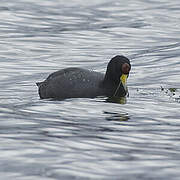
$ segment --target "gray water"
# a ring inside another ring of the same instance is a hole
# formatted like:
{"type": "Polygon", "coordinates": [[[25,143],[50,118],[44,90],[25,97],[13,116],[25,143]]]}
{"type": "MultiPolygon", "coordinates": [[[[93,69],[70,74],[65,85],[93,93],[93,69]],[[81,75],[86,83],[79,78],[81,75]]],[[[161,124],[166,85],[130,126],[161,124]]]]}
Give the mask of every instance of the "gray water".
{"type": "Polygon", "coordinates": [[[89,1],[57,0],[1,0],[0,7],[0,180],[23,180],[84,179],[157,180],[178,180],[180,176],[180,57],[180,0],[156,0],[122,0],[118,1],[112,0],[93,0],[89,1]],[[108,61],[116,54],[124,55],[131,59],[132,69],[128,81],[130,95],[126,104],[108,103],[105,97],[89,99],[69,99],[61,101],[43,100],[39,99],[35,82],[44,80],[51,73],[62,68],[73,67],[81,67],[101,72],[105,72],[108,61]],[[172,93],[170,88],[174,88],[172,93]]]}

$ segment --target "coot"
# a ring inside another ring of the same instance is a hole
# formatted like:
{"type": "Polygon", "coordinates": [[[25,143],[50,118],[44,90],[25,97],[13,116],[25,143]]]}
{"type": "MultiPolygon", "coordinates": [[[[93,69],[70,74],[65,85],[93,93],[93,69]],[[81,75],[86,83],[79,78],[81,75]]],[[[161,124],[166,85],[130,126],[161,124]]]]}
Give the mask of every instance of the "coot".
{"type": "Polygon", "coordinates": [[[130,61],[127,57],[118,55],[113,57],[108,64],[107,69],[105,75],[102,73],[89,70],[81,68],[68,68],[57,71],[49,75],[45,81],[36,83],[39,91],[39,95],[41,99],[48,98],[64,99],[69,98],[91,98],[99,96],[116,97],[125,97],[128,92],[127,88],[126,83],[131,67],[130,61]]]}

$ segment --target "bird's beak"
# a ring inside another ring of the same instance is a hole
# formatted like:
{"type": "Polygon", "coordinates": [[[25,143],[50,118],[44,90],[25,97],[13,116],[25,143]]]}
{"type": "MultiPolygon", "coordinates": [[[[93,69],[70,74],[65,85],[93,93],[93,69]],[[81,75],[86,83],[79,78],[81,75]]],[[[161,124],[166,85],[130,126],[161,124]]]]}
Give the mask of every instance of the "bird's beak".
{"type": "Polygon", "coordinates": [[[127,81],[128,75],[126,74],[122,74],[120,78],[120,82],[113,96],[114,97],[126,97],[124,96],[128,95],[127,81]]]}
{"type": "Polygon", "coordinates": [[[126,92],[126,94],[128,90],[127,89],[127,81],[128,75],[126,74],[122,74],[120,78],[120,80],[124,88],[124,89],[126,92]]]}

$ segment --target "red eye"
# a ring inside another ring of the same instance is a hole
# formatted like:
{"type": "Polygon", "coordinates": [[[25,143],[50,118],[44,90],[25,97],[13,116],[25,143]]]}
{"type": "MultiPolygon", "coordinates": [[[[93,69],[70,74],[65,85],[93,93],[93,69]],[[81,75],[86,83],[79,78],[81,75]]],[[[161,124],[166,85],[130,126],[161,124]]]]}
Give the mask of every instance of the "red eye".
{"type": "Polygon", "coordinates": [[[128,63],[124,63],[122,66],[122,73],[125,74],[129,74],[130,69],[130,65],[128,63]]]}

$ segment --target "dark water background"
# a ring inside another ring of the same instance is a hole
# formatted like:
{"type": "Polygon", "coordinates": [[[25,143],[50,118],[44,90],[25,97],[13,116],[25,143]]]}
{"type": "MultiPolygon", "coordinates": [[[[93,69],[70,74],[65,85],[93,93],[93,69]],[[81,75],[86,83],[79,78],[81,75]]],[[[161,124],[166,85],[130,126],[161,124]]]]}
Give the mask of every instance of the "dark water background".
{"type": "Polygon", "coordinates": [[[137,0],[131,1],[99,0],[84,1],[62,0],[1,0],[0,7],[0,180],[23,180],[84,179],[157,180],[178,180],[180,176],[180,90],[180,1],[159,0],[137,0]],[[60,69],[68,67],[82,67],[98,71],[105,72],[106,66],[110,58],[118,54],[123,54],[131,59],[132,69],[128,82],[130,96],[125,104],[109,103],[105,102],[105,98],[83,99],[69,99],[62,101],[40,100],[38,96],[35,82],[44,80],[48,74],[60,69]],[[172,93],[168,88],[175,88],[172,93]]]}

